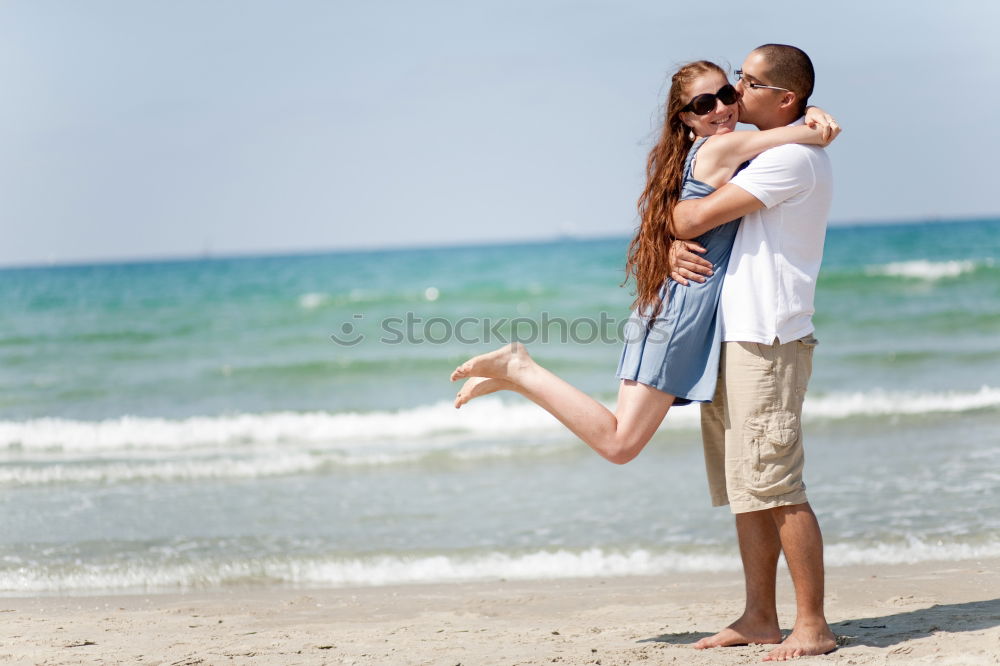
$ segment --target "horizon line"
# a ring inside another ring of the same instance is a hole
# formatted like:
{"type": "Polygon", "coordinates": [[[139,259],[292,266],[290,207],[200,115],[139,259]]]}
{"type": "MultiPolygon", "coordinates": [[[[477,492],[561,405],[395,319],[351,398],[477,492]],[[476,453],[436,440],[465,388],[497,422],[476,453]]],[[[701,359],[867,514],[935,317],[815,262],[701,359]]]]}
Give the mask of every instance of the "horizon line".
{"type": "MultiPolygon", "coordinates": [[[[51,261],[31,261],[20,263],[0,264],[0,271],[17,270],[32,270],[54,268],[79,268],[104,266],[199,262],[203,261],[326,256],[340,254],[361,254],[385,252],[400,252],[416,250],[445,250],[473,248],[533,245],[542,245],[560,242],[597,242],[630,237],[623,234],[586,234],[560,233],[540,238],[523,238],[446,242],[387,245],[364,245],[318,249],[292,249],[232,251],[157,255],[138,255],[126,257],[99,257],[51,261]]],[[[950,218],[936,216],[917,219],[902,218],[866,221],[830,221],[827,228],[873,227],[932,224],[937,223],[966,223],[1000,221],[1000,213],[989,215],[980,215],[950,218]]]]}

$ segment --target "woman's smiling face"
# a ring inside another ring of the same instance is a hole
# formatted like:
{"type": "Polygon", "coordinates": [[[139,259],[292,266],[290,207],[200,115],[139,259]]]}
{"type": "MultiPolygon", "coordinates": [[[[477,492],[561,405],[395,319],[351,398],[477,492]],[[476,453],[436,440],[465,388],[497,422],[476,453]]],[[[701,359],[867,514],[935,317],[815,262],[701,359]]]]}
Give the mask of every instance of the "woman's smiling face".
{"type": "MultiPolygon", "coordinates": [[[[738,119],[738,101],[728,105],[716,98],[713,110],[704,115],[698,115],[690,111],[681,112],[680,119],[694,131],[696,135],[704,137],[727,133],[734,130],[738,119]]],[[[699,95],[706,94],[714,95],[723,87],[728,84],[728,79],[720,72],[708,72],[694,79],[686,91],[684,98],[686,104],[699,95]]]]}

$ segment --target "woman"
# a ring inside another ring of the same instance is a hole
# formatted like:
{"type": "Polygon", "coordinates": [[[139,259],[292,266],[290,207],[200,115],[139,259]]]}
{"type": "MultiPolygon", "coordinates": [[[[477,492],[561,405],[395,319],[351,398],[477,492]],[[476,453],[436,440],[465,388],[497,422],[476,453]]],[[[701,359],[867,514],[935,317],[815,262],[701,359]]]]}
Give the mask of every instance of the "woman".
{"type": "Polygon", "coordinates": [[[721,286],[739,219],[716,228],[695,240],[704,247],[715,272],[704,282],[680,289],[667,277],[671,270],[669,252],[672,242],[671,209],[682,198],[703,197],[729,180],[743,163],[769,148],[789,143],[827,144],[839,130],[825,132],[816,122],[827,116],[816,109],[807,113],[807,124],[762,131],[733,132],[738,118],[738,94],[720,67],[704,60],[682,66],[672,77],[662,135],[648,157],[646,186],[639,200],[640,227],[628,250],[627,276],[636,278],[635,312],[626,329],[626,344],[617,374],[621,381],[615,413],[535,362],[519,342],[466,361],[453,372],[451,379],[469,378],[456,398],[456,408],[476,397],[500,390],[516,391],[543,407],[604,458],[621,465],[633,459],[651,438],[672,405],[711,400],[714,391],[720,343],[716,314],[721,286]]]}

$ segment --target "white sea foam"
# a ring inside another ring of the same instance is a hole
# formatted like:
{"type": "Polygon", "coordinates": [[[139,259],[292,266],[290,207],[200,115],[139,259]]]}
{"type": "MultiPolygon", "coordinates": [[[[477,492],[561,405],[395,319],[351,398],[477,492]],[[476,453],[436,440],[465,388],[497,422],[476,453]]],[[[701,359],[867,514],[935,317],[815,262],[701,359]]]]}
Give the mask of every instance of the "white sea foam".
{"type": "MultiPolygon", "coordinates": [[[[0,467],[0,485],[37,485],[57,483],[114,483],[144,481],[166,481],[212,479],[260,478],[313,472],[329,463],[350,464],[345,461],[331,461],[323,457],[300,454],[257,458],[246,460],[220,459],[206,460],[198,459],[164,460],[152,462],[102,462],[81,464],[23,465],[13,464],[0,467]]],[[[403,460],[393,459],[383,463],[397,463],[403,460]]]]}
{"type": "Polygon", "coordinates": [[[301,308],[309,310],[317,308],[328,302],[330,298],[327,294],[319,292],[309,292],[301,295],[298,300],[299,305],[301,308]]]}
{"type": "Polygon", "coordinates": [[[414,583],[475,581],[501,578],[518,580],[631,575],[675,572],[735,570],[739,565],[736,556],[712,554],[687,555],[674,553],[653,554],[646,550],[618,552],[596,548],[578,552],[562,550],[514,554],[495,552],[472,556],[438,555],[382,555],[366,557],[317,559],[291,558],[268,558],[227,561],[205,561],[160,566],[150,563],[75,566],[71,567],[24,567],[0,572],[0,591],[11,593],[32,593],[54,591],[214,587],[235,582],[277,583],[339,587],[348,586],[374,586],[414,583]]]}
{"type": "Polygon", "coordinates": [[[1000,542],[990,542],[981,544],[929,542],[911,538],[906,544],[881,544],[859,547],[849,544],[828,544],[824,549],[824,559],[829,566],[845,566],[869,564],[909,564],[928,561],[958,561],[1000,557],[1000,542]]]}
{"type": "Polygon", "coordinates": [[[140,448],[182,449],[195,447],[263,443],[288,443],[309,444],[369,442],[373,440],[399,440],[409,442],[428,437],[459,434],[475,438],[491,438],[559,430],[562,426],[546,412],[531,404],[506,404],[495,398],[488,398],[459,410],[446,402],[398,411],[352,412],[333,413],[321,412],[282,412],[173,419],[130,417],[93,421],[47,418],[24,421],[0,421],[0,448],[49,449],[83,452],[140,448]]]}
{"type": "MultiPolygon", "coordinates": [[[[456,411],[448,402],[396,411],[309,413],[282,412],[168,419],[127,416],[99,421],[46,418],[23,421],[0,421],[0,451],[49,451],[87,456],[104,452],[207,449],[216,448],[248,450],[256,446],[305,446],[348,453],[361,449],[373,452],[372,442],[391,446],[390,455],[406,455],[450,448],[456,442],[517,441],[524,436],[545,439],[560,438],[566,433],[562,425],[545,411],[527,402],[510,403],[489,396],[456,411]]],[[[854,393],[810,394],[804,407],[807,418],[844,419],[859,416],[890,416],[973,411],[1000,407],[1000,388],[984,386],[979,391],[928,392],[895,392],[876,390],[854,393]]],[[[700,411],[695,407],[672,409],[663,426],[668,429],[698,429],[700,411]]]]}
{"type": "MultiPolygon", "coordinates": [[[[463,554],[377,555],[364,557],[294,558],[272,557],[230,560],[209,559],[171,565],[151,562],[34,566],[0,569],[0,591],[11,594],[108,590],[154,590],[207,588],[236,583],[281,584],[334,587],[478,581],[499,579],[520,580],[582,578],[739,571],[738,556],[718,548],[704,547],[692,551],[636,549],[627,551],[595,548],[580,551],[542,550],[526,553],[491,552],[474,555],[463,554]]],[[[829,566],[971,560],[1000,557],[1000,541],[978,545],[931,543],[914,540],[907,544],[862,546],[834,543],[826,547],[826,559],[829,566]]]]}
{"type": "Polygon", "coordinates": [[[574,443],[564,441],[545,444],[480,446],[468,448],[455,447],[444,443],[439,446],[413,450],[394,450],[310,451],[295,453],[265,448],[255,450],[251,456],[241,451],[239,456],[222,457],[186,456],[181,452],[174,452],[153,460],[147,454],[123,461],[120,454],[107,459],[93,455],[85,462],[75,461],[65,462],[55,455],[41,460],[36,457],[25,463],[8,462],[0,467],[0,486],[24,486],[77,483],[102,483],[107,484],[152,481],[164,482],[215,479],[234,479],[261,478],[314,473],[335,468],[413,464],[439,456],[462,462],[532,456],[540,457],[578,448],[574,443]],[[47,462],[57,464],[37,464],[47,462]]]}
{"type": "Polygon", "coordinates": [[[807,399],[804,409],[805,415],[816,418],[841,419],[857,416],[900,416],[930,413],[948,413],[963,412],[1000,407],[1000,389],[984,386],[974,392],[891,392],[878,390],[841,394],[834,394],[807,399]]]}
{"type": "Polygon", "coordinates": [[[873,275],[881,275],[934,281],[945,278],[953,278],[976,270],[978,264],[971,260],[955,260],[936,262],[925,260],[912,260],[914,261],[894,262],[882,265],[871,266],[866,269],[866,273],[873,275]]]}

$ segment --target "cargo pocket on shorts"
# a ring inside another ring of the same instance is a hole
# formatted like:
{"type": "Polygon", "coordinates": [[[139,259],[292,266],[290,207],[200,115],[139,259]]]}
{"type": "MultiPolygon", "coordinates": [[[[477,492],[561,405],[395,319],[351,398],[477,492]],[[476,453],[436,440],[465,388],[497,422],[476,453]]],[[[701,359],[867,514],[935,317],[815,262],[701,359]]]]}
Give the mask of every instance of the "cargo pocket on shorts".
{"type": "Polygon", "coordinates": [[[787,411],[775,411],[756,416],[747,421],[747,435],[750,439],[750,461],[749,488],[755,495],[768,497],[787,494],[801,487],[801,474],[803,454],[799,441],[801,433],[799,419],[794,413],[787,411]]]}

